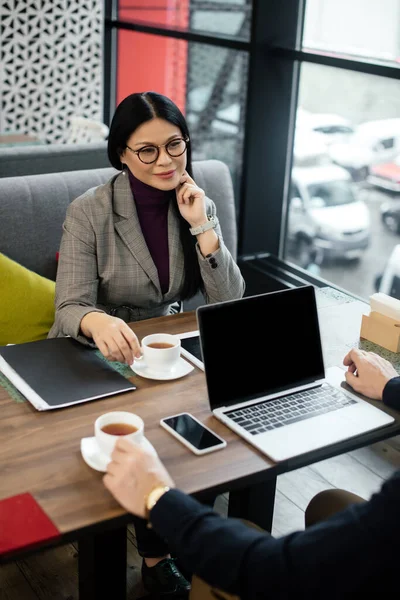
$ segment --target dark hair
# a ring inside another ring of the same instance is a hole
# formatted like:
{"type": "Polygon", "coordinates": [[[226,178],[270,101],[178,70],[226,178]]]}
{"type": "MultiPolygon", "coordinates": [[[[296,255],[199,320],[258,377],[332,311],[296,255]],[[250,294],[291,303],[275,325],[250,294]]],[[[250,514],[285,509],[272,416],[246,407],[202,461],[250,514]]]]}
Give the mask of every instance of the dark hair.
{"type": "MultiPolygon", "coordinates": [[[[111,123],[108,138],[108,157],[112,166],[119,170],[123,169],[120,157],[126,148],[127,141],[134,131],[142,124],[155,118],[163,119],[177,126],[185,138],[190,138],[188,127],[184,116],[178,107],[168,97],[154,92],[149,91],[140,93],[134,93],[126,97],[117,107],[111,123]]],[[[184,257],[184,269],[185,273],[183,285],[180,294],[180,299],[185,300],[194,296],[199,290],[204,291],[204,284],[200,274],[200,269],[196,249],[196,238],[190,234],[188,223],[180,214],[177,202],[173,202],[173,207],[178,218],[180,229],[180,236],[184,257]]],[[[186,169],[189,175],[193,178],[191,155],[191,147],[190,142],[187,147],[187,164],[186,169]]]]}

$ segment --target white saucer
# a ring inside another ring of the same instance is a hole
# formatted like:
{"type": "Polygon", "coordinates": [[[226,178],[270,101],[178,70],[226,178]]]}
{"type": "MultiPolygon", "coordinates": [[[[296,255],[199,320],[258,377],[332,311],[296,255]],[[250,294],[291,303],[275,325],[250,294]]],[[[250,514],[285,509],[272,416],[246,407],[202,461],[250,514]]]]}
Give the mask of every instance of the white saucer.
{"type": "MultiPolygon", "coordinates": [[[[107,466],[111,459],[99,449],[95,436],[81,439],[81,451],[84,461],[92,468],[101,472],[106,472],[107,466]]],[[[142,440],[141,445],[147,450],[151,451],[157,455],[156,451],[152,444],[144,437],[142,440]]]]}
{"type": "Polygon", "coordinates": [[[158,372],[149,368],[143,360],[139,361],[135,361],[131,366],[131,368],[136,374],[141,376],[145,378],[159,380],[171,380],[183,377],[189,373],[194,370],[194,366],[189,363],[180,357],[177,365],[167,372],[158,372]]]}

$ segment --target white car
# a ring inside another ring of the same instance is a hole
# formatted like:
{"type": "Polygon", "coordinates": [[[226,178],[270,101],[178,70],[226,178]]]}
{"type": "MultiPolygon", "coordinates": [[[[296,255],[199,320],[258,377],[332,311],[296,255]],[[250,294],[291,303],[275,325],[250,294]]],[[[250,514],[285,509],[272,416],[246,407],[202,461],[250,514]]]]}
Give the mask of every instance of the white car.
{"type": "Polygon", "coordinates": [[[371,166],[391,160],[397,156],[400,152],[400,118],[392,118],[366,122],[358,126],[356,130],[347,143],[335,144],[330,145],[329,150],[329,155],[334,163],[347,169],[355,181],[361,181],[367,179],[369,172],[371,166]]]}
{"type": "Polygon", "coordinates": [[[383,273],[377,276],[375,280],[375,288],[377,292],[381,292],[400,300],[400,243],[394,247],[394,248],[385,266],[383,273]]]}
{"type": "Polygon", "coordinates": [[[294,166],[311,166],[319,164],[330,163],[331,160],[328,154],[328,149],[324,137],[320,134],[301,126],[302,127],[296,127],[294,141],[293,160],[294,166]]]}
{"type": "Polygon", "coordinates": [[[292,171],[288,225],[288,238],[290,246],[294,249],[294,254],[301,256],[300,263],[306,255],[306,249],[315,248],[324,259],[334,259],[339,258],[350,259],[361,258],[370,241],[370,215],[368,207],[358,196],[348,172],[340,167],[333,165],[321,165],[312,167],[294,167],[292,171]]]}
{"type": "Polygon", "coordinates": [[[320,135],[324,142],[328,145],[335,143],[346,143],[355,132],[355,128],[349,120],[339,115],[330,113],[312,113],[299,107],[297,111],[297,115],[296,128],[306,128],[320,135]]]}

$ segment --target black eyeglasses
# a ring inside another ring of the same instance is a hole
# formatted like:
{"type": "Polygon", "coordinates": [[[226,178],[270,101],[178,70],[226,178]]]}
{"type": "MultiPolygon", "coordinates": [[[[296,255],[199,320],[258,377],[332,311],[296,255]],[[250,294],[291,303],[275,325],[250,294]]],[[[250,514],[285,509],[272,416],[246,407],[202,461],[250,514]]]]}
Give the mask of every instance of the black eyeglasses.
{"type": "Polygon", "coordinates": [[[166,144],[157,146],[153,145],[144,146],[138,150],[134,150],[128,146],[125,147],[135,154],[136,154],[141,162],[145,164],[150,164],[156,162],[159,156],[160,150],[163,146],[170,157],[179,157],[186,151],[189,138],[176,138],[171,140],[166,144]]]}

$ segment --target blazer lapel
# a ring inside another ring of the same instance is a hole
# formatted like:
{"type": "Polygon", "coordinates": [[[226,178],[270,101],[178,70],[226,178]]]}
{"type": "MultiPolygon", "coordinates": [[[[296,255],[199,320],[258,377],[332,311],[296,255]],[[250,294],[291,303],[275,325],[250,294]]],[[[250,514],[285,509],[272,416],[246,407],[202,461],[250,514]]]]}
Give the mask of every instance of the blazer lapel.
{"type": "Polygon", "coordinates": [[[158,272],[147,246],[140,225],[127,174],[123,172],[115,178],[113,185],[113,202],[114,212],[121,218],[115,221],[115,228],[121,238],[137,261],[146,273],[161,294],[158,272]]]}

